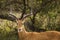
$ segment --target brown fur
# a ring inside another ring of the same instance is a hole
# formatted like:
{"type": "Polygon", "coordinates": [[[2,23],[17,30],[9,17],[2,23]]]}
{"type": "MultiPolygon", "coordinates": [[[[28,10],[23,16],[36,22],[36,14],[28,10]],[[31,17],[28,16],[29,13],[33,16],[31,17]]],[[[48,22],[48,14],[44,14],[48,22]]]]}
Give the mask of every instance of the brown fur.
{"type": "Polygon", "coordinates": [[[26,32],[26,31],[22,25],[22,23],[21,25],[22,21],[18,21],[18,28],[23,27],[21,32],[18,32],[19,36],[19,39],[22,40],[60,40],[60,32],[55,31],[51,31],[41,32],[26,32]]]}
{"type": "Polygon", "coordinates": [[[39,32],[41,33],[33,32],[22,32],[18,33],[21,35],[19,35],[21,40],[60,40],[60,33],[55,31],[50,32],[52,31],[48,31],[46,32],[39,32]]]}

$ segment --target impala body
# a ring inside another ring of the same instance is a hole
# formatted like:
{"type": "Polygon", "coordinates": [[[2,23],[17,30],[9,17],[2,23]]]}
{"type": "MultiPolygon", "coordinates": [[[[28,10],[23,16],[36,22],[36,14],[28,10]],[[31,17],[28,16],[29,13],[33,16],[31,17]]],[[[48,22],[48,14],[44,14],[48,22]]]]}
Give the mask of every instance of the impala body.
{"type": "Polygon", "coordinates": [[[18,29],[17,27],[18,30],[19,40],[60,40],[60,32],[55,31],[51,31],[41,32],[27,32],[25,29],[23,23],[22,25],[22,20],[18,20],[18,29]]]}

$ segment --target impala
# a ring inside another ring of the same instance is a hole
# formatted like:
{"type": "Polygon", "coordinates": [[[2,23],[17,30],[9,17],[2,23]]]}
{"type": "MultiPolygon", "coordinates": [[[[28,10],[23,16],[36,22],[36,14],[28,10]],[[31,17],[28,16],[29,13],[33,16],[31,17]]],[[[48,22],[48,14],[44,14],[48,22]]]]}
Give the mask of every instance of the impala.
{"type": "Polygon", "coordinates": [[[17,31],[18,29],[19,40],[60,40],[60,32],[55,31],[51,31],[41,32],[27,32],[24,27],[24,23],[23,25],[24,21],[23,23],[24,20],[17,20],[18,26],[17,31]]]}

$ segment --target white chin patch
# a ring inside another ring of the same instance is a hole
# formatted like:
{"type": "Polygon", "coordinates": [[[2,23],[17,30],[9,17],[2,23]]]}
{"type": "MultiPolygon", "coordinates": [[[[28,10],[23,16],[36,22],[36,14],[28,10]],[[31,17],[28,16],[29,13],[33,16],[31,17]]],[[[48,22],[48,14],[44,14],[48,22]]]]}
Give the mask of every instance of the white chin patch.
{"type": "Polygon", "coordinates": [[[20,32],[24,29],[22,27],[20,28],[18,28],[18,32],[20,32]]]}
{"type": "Polygon", "coordinates": [[[22,30],[23,29],[18,29],[18,32],[21,32],[22,30]]]}

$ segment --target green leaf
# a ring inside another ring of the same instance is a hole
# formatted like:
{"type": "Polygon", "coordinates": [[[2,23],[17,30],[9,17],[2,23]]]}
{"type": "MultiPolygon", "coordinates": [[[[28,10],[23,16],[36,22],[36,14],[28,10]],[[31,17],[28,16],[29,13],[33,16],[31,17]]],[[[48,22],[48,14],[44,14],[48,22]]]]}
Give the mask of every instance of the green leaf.
{"type": "Polygon", "coordinates": [[[9,27],[5,27],[5,30],[8,32],[10,32],[11,29],[9,27]]]}

